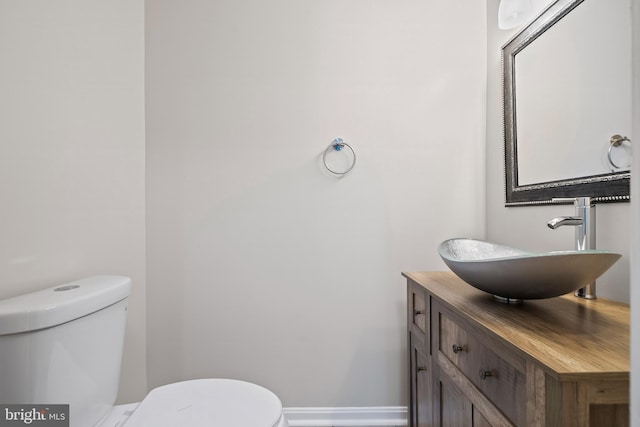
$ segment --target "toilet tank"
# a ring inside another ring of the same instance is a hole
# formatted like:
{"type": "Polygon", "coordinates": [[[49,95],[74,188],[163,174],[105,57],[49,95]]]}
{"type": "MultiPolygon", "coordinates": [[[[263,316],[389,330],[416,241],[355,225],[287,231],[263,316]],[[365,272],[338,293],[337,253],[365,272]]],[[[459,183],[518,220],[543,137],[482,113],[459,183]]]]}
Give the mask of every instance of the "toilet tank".
{"type": "Polygon", "coordinates": [[[70,404],[70,427],[88,427],[96,425],[110,410],[117,396],[124,338],[127,302],[131,289],[131,279],[119,276],[95,276],[0,301],[0,404],[70,404]]]}

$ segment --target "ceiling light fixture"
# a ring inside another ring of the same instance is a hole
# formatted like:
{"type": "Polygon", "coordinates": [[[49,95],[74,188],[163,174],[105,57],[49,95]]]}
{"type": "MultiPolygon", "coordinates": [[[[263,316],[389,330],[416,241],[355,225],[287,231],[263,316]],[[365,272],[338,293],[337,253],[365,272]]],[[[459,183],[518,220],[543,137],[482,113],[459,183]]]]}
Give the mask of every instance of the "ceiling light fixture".
{"type": "Polygon", "coordinates": [[[520,26],[526,22],[531,18],[533,11],[531,0],[500,0],[498,12],[498,27],[503,30],[510,29],[520,26]]]}

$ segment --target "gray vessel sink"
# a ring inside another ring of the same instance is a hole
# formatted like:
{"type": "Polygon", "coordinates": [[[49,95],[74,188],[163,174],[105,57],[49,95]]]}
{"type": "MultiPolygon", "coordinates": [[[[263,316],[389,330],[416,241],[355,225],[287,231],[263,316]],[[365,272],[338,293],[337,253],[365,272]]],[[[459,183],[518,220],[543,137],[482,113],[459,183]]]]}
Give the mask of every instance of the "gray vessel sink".
{"type": "Polygon", "coordinates": [[[594,281],[611,267],[622,255],[605,250],[564,251],[535,253],[475,239],[457,238],[443,241],[439,247],[439,254],[448,267],[459,277],[476,288],[494,295],[500,299],[518,300],[551,298],[572,292],[594,281]]]}

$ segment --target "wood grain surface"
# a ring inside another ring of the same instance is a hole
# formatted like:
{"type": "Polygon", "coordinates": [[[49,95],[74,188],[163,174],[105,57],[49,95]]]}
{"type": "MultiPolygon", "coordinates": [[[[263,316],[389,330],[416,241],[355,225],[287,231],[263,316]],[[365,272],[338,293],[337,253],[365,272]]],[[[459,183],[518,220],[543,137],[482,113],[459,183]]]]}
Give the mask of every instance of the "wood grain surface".
{"type": "Polygon", "coordinates": [[[601,298],[591,301],[578,298],[571,295],[542,300],[527,300],[518,306],[496,302],[492,296],[469,285],[450,272],[414,272],[402,274],[407,278],[425,288],[444,305],[476,323],[488,337],[502,341],[526,359],[536,362],[549,375],[558,380],[628,380],[630,367],[629,355],[630,349],[629,329],[630,311],[628,305],[601,298]]]}

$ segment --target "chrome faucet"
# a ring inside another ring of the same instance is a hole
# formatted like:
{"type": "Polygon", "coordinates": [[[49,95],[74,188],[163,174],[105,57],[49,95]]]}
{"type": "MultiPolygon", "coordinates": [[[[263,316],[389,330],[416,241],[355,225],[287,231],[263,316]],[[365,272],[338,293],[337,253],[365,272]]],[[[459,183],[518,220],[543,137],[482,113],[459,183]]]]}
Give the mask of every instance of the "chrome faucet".
{"type": "MultiPolygon", "coordinates": [[[[592,202],[590,197],[579,197],[575,198],[554,198],[551,202],[573,202],[575,209],[575,216],[562,216],[551,219],[547,224],[549,228],[555,229],[561,226],[575,226],[575,249],[579,251],[592,249],[596,249],[596,213],[595,206],[592,202]]],[[[574,292],[574,296],[588,299],[596,299],[596,285],[595,281],[574,292]]]]}

